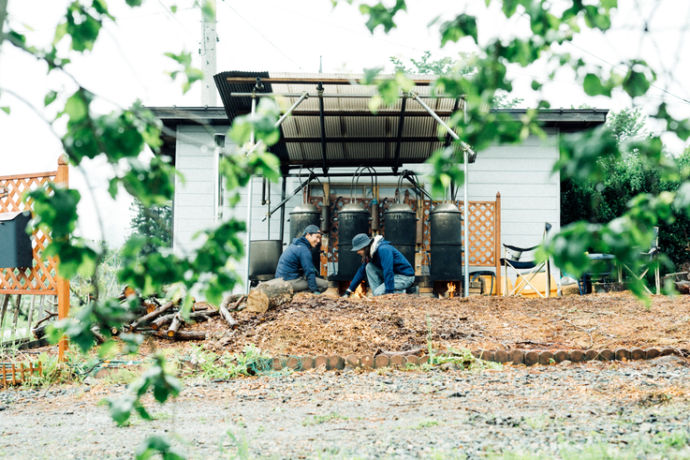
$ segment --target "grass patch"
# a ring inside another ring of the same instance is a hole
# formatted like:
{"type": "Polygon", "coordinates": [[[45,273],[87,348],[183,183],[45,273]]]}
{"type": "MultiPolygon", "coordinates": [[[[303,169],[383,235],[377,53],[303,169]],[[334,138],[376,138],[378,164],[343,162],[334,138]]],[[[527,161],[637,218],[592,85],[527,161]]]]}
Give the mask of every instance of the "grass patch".
{"type": "Polygon", "coordinates": [[[180,372],[180,377],[199,377],[210,380],[231,379],[247,376],[271,374],[284,375],[292,372],[289,368],[281,371],[272,371],[272,358],[253,345],[245,346],[242,353],[231,354],[227,353],[219,354],[205,350],[200,346],[193,347],[188,355],[179,359],[177,364],[182,368],[180,372]]]}
{"type": "Polygon", "coordinates": [[[312,426],[326,423],[336,421],[344,421],[349,420],[349,418],[334,412],[324,415],[315,415],[303,421],[302,424],[304,426],[312,426]]]}
{"type": "Polygon", "coordinates": [[[646,434],[635,434],[615,442],[600,440],[582,445],[566,444],[560,444],[556,454],[550,451],[527,451],[519,450],[496,453],[488,453],[486,457],[490,459],[513,460],[536,460],[558,458],[565,460],[633,459],[648,458],[679,459],[690,459],[690,430],[679,430],[671,432],[662,432],[654,435],[646,434]]]}
{"type": "Polygon", "coordinates": [[[430,420],[425,420],[421,422],[417,425],[411,429],[418,430],[424,429],[440,425],[440,422],[436,420],[428,419],[430,420]]]}

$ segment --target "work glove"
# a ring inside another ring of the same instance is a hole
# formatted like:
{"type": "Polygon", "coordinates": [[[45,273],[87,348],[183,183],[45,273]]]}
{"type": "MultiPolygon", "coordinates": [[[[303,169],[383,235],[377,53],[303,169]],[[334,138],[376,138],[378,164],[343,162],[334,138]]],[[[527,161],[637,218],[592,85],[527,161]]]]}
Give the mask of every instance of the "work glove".
{"type": "Polygon", "coordinates": [[[352,293],[352,291],[348,288],[345,292],[341,297],[342,298],[349,298],[352,293]]]}

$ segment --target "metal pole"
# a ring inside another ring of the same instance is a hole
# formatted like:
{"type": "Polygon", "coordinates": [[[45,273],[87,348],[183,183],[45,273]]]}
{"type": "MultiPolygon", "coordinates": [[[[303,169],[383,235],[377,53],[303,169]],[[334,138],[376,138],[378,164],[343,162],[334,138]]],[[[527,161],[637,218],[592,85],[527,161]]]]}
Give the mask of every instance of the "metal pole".
{"type": "MultiPolygon", "coordinates": [[[[469,161],[468,154],[468,149],[463,149],[464,155],[464,204],[465,216],[464,228],[465,226],[464,239],[465,254],[464,261],[464,296],[469,297],[469,218],[470,214],[469,210],[468,193],[468,165],[469,161]]],[[[465,124],[467,124],[467,116],[466,103],[463,103],[463,115],[465,124]]]]}
{"type": "MultiPolygon", "coordinates": [[[[274,124],[274,127],[279,127],[283,122],[294,110],[301,102],[309,96],[307,92],[303,92],[300,97],[274,124]]],[[[246,153],[246,155],[250,155],[252,153],[261,145],[263,145],[263,140],[259,140],[255,145],[253,139],[254,132],[252,129],[252,142],[253,146],[246,153]]],[[[269,94],[270,93],[251,93],[253,98],[257,97],[257,96],[269,94]]],[[[252,113],[254,113],[255,99],[252,99],[252,113]]]]}
{"type": "MultiPolygon", "coordinates": [[[[280,216],[280,240],[282,244],[284,237],[284,232],[285,212],[285,208],[286,207],[282,206],[280,216]]],[[[281,196],[281,202],[284,202],[286,194],[286,189],[287,181],[284,175],[282,179],[281,196]]]]}
{"type": "MultiPolygon", "coordinates": [[[[440,124],[441,124],[456,141],[460,141],[463,148],[464,168],[464,198],[463,202],[464,212],[463,216],[465,230],[464,235],[464,294],[466,298],[469,294],[469,232],[469,228],[468,224],[469,220],[468,198],[468,152],[472,151],[470,147],[464,142],[460,140],[458,135],[427,105],[419,97],[416,93],[412,93],[414,99],[440,124]]],[[[466,105],[464,105],[465,115],[466,117],[466,105]]]]}
{"type": "MultiPolygon", "coordinates": [[[[253,176],[250,175],[248,182],[247,209],[247,218],[246,241],[245,247],[246,247],[245,273],[246,285],[246,293],[248,293],[250,288],[249,270],[251,231],[252,226],[253,190],[253,176]]],[[[252,117],[255,113],[256,107],[256,98],[252,96],[251,107],[251,111],[252,117]]],[[[250,136],[250,142],[253,146],[255,139],[255,133],[253,127],[250,136]]]]}

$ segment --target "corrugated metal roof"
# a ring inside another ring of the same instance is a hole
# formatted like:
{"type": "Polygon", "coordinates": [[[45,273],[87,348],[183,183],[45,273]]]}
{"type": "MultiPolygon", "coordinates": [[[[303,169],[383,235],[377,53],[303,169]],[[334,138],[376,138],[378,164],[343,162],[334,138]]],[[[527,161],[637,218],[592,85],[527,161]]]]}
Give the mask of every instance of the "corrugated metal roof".
{"type": "MultiPolygon", "coordinates": [[[[258,76],[264,85],[256,92],[290,95],[285,98],[291,106],[304,91],[310,94],[281,125],[281,142],[273,150],[287,167],[312,166],[350,166],[369,165],[393,167],[401,162],[412,163],[425,161],[433,150],[443,144],[439,141],[437,124],[419,103],[407,98],[404,112],[402,98],[391,106],[382,107],[374,115],[369,108],[370,96],[376,94],[375,86],[359,85],[360,75],[336,74],[289,74],[261,72],[223,72],[214,77],[229,120],[251,111],[251,98],[247,96],[232,96],[238,93],[252,93],[258,76]],[[320,101],[318,95],[319,82],[323,87],[324,149],[322,143],[320,101]],[[402,133],[398,136],[400,120],[404,118],[402,133]],[[396,150],[400,151],[396,163],[396,150]],[[339,95],[351,97],[331,97],[339,95]]],[[[462,101],[447,97],[431,97],[428,77],[416,78],[415,92],[447,122],[454,108],[462,108],[462,101]]]]}

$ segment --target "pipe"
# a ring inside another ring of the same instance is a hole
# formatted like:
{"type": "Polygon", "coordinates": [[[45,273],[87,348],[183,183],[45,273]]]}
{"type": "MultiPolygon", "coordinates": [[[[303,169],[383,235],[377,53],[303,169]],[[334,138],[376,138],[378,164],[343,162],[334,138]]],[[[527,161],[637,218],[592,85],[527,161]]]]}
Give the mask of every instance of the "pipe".
{"type": "Polygon", "coordinates": [[[282,207],[283,207],[285,203],[298,193],[315,178],[315,174],[311,173],[309,177],[296,188],[289,197],[283,199],[274,209],[270,210],[268,215],[263,217],[262,222],[266,220],[267,216],[271,216],[276,211],[282,207]]]}
{"type": "MultiPolygon", "coordinates": [[[[279,209],[281,209],[280,218],[279,232],[281,244],[284,240],[284,234],[285,212],[285,207],[283,206],[279,209]]],[[[286,192],[286,188],[287,182],[285,176],[282,177],[281,194],[281,200],[285,200],[286,192]]]]}

